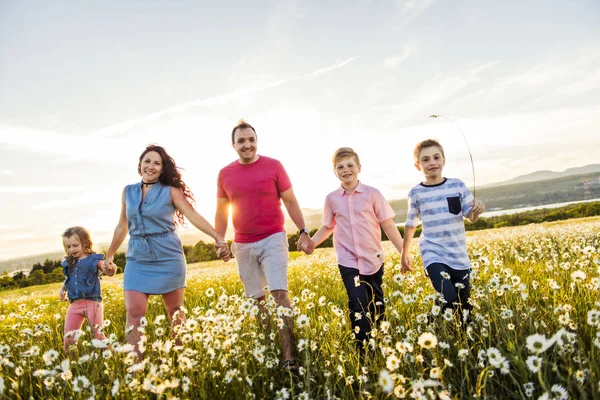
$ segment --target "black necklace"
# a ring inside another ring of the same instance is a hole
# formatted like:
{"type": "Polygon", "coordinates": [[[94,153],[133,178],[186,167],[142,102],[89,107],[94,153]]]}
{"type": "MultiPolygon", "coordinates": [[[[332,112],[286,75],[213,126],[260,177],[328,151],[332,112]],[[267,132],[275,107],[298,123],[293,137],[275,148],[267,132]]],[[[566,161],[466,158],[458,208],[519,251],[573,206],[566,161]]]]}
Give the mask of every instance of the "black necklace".
{"type": "Polygon", "coordinates": [[[146,186],[150,186],[158,182],[158,180],[153,182],[144,182],[142,179],[142,184],[146,186]]]}

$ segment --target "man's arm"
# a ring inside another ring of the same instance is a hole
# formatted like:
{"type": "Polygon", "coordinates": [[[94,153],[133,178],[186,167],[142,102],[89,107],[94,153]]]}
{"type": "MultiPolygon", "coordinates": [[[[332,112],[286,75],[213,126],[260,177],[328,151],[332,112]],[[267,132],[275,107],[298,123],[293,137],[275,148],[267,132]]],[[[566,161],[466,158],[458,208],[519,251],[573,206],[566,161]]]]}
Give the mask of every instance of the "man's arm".
{"type": "Polygon", "coordinates": [[[220,234],[224,236],[226,232],[228,224],[229,212],[229,207],[230,203],[228,198],[217,198],[217,205],[215,219],[215,230],[220,234]]]}
{"type": "MultiPolygon", "coordinates": [[[[282,200],[290,217],[299,230],[306,228],[302,212],[299,205],[292,188],[290,188],[285,191],[280,193],[280,197],[282,200]]],[[[302,233],[298,241],[298,247],[306,249],[307,255],[314,251],[315,246],[308,233],[302,233]]]]}

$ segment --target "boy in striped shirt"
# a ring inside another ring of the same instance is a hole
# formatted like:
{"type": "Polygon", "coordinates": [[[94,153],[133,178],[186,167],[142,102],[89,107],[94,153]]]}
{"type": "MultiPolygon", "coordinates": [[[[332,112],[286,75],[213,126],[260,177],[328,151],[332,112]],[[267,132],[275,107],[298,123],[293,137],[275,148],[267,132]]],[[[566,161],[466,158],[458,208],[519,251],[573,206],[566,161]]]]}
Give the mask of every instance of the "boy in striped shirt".
{"type": "Polygon", "coordinates": [[[410,190],[408,197],[409,209],[405,226],[402,264],[403,268],[410,268],[412,264],[409,248],[417,226],[422,221],[422,233],[419,240],[419,246],[424,267],[436,291],[443,295],[444,301],[441,311],[458,308],[464,314],[471,309],[468,301],[470,294],[470,277],[471,263],[467,253],[464,220],[465,216],[472,224],[476,222],[485,209],[483,203],[475,199],[467,187],[461,180],[443,177],[442,173],[445,162],[444,149],[438,141],[429,139],[418,143],[414,151],[415,167],[424,174],[424,181],[410,190]]]}

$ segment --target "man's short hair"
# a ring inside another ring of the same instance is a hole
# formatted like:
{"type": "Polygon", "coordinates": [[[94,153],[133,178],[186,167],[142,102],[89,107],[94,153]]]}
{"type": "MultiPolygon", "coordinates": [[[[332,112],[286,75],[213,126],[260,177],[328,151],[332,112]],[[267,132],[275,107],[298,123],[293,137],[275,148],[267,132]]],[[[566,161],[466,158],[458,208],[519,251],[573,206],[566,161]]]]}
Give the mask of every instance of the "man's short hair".
{"type": "Polygon", "coordinates": [[[340,159],[348,157],[354,157],[358,166],[360,166],[360,160],[358,155],[352,148],[348,147],[341,147],[335,151],[332,161],[333,162],[333,166],[335,169],[336,164],[340,159]]]}
{"type": "Polygon", "coordinates": [[[234,138],[235,132],[237,129],[243,129],[248,128],[252,129],[255,134],[255,135],[257,139],[257,135],[255,130],[253,126],[252,126],[244,120],[242,119],[241,118],[233,129],[231,135],[231,139],[233,144],[235,142],[234,138]]]}
{"type": "Polygon", "coordinates": [[[418,143],[415,147],[413,154],[415,163],[419,163],[419,156],[421,151],[426,148],[433,147],[438,147],[440,150],[443,157],[445,158],[444,150],[442,146],[437,140],[433,139],[428,139],[418,143]]]}

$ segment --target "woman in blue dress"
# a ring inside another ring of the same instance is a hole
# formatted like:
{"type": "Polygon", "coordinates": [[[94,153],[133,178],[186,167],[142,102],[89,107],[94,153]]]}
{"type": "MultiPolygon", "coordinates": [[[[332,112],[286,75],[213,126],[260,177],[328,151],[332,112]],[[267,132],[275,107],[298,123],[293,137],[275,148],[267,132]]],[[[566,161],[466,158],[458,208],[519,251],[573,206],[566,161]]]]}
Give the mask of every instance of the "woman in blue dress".
{"type": "Polygon", "coordinates": [[[142,178],[141,182],[126,186],[123,191],[121,214],[105,259],[107,266],[113,261],[114,256],[129,232],[129,238],[123,284],[125,295],[126,321],[126,336],[127,342],[134,345],[139,360],[142,356],[138,345],[140,338],[139,328],[141,319],[146,313],[149,294],[162,294],[164,304],[173,329],[173,334],[177,337],[177,326],[183,322],[185,317],[182,313],[177,313],[183,305],[184,293],[186,282],[186,263],[181,242],[176,232],[177,226],[183,224],[184,218],[201,231],[214,238],[217,252],[220,257],[228,254],[229,250],[224,239],[192,206],[194,199],[191,191],[181,178],[181,174],[174,161],[161,146],[149,145],[139,157],[138,172],[142,178]]]}

